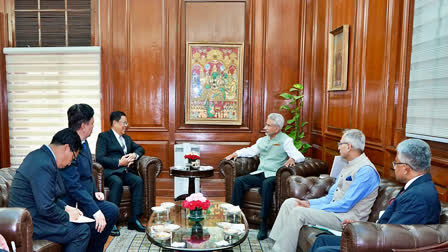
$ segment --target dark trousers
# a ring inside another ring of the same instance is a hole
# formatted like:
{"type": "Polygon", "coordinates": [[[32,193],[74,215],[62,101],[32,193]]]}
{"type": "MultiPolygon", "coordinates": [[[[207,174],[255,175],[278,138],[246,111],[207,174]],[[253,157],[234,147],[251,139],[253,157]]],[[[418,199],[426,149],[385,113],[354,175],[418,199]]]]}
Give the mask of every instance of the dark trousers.
{"type": "Polygon", "coordinates": [[[52,241],[64,245],[64,252],[74,252],[85,251],[88,245],[90,236],[90,229],[88,224],[83,224],[73,223],[69,222],[71,223],[67,223],[68,227],[67,232],[63,232],[56,234],[51,235],[42,237],[41,239],[52,241]]]}
{"type": "Polygon", "coordinates": [[[105,181],[107,186],[110,188],[109,198],[108,200],[112,202],[119,207],[123,191],[123,185],[127,185],[130,187],[132,204],[131,203],[132,210],[130,218],[128,221],[135,222],[139,216],[143,213],[142,209],[143,191],[143,181],[141,177],[131,172],[125,172],[118,174],[114,174],[107,177],[105,181]]]}
{"type": "MultiPolygon", "coordinates": [[[[106,201],[96,201],[97,206],[98,206],[105,217],[106,221],[106,225],[104,229],[101,233],[98,233],[95,228],[96,222],[89,223],[91,236],[87,249],[87,251],[92,252],[102,252],[105,244],[110,234],[112,229],[116,222],[118,218],[119,210],[117,206],[114,203],[106,201]]],[[[87,217],[93,218],[93,216],[89,216],[87,217]]]]}
{"type": "Polygon", "coordinates": [[[231,204],[236,205],[242,206],[244,195],[250,188],[255,187],[261,187],[260,193],[262,200],[262,206],[260,214],[260,218],[265,220],[269,217],[272,210],[273,198],[273,193],[275,189],[275,176],[265,178],[264,173],[258,173],[260,174],[241,176],[236,178],[232,194],[231,204]]]}
{"type": "Polygon", "coordinates": [[[312,247],[309,251],[310,252],[339,252],[340,250],[341,241],[341,237],[339,236],[324,234],[320,234],[316,239],[312,247]]]}

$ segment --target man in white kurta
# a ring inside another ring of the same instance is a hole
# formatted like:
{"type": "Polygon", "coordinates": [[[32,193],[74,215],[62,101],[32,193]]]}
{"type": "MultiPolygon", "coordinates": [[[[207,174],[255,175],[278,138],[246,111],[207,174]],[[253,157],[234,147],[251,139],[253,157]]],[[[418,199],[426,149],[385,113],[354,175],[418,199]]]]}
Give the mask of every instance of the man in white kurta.
{"type": "Polygon", "coordinates": [[[267,219],[271,213],[273,194],[275,187],[275,177],[277,170],[283,166],[293,166],[296,162],[300,162],[304,160],[304,156],[300,153],[294,145],[292,138],[281,132],[284,122],[283,116],[277,113],[271,113],[268,117],[264,129],[266,132],[266,136],[258,139],[256,143],[250,147],[239,150],[226,157],[228,160],[240,157],[251,157],[259,155],[260,159],[260,163],[257,170],[246,176],[237,177],[234,184],[231,203],[234,205],[242,205],[244,193],[252,187],[261,187],[262,207],[260,214],[262,221],[257,238],[262,240],[267,238],[267,219]]]}

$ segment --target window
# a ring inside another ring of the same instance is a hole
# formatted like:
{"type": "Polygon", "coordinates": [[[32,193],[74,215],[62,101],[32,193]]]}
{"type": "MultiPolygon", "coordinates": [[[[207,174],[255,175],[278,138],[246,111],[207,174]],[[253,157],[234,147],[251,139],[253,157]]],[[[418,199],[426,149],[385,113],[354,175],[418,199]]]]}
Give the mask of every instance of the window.
{"type": "Polygon", "coordinates": [[[14,8],[15,22],[15,47],[50,47],[87,46],[91,45],[91,0],[15,0],[14,8]]]}
{"type": "Polygon", "coordinates": [[[101,106],[100,99],[101,51],[100,47],[53,47],[51,48],[5,48],[4,51],[6,64],[10,147],[11,167],[18,167],[22,162],[24,157],[31,151],[38,148],[44,144],[50,143],[52,136],[58,131],[68,126],[66,110],[72,105],[78,103],[85,103],[91,105],[95,112],[94,117],[95,122],[93,132],[88,140],[92,153],[95,149],[97,136],[101,131],[101,106]]]}
{"type": "Polygon", "coordinates": [[[448,143],[448,0],[415,0],[410,72],[407,114],[406,136],[428,140],[448,143]]]}

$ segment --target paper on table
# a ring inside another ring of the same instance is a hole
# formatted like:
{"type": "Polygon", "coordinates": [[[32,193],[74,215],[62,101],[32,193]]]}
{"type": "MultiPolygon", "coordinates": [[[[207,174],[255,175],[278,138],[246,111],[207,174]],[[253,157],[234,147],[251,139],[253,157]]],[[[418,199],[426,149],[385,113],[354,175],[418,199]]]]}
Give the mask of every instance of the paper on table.
{"type": "Polygon", "coordinates": [[[333,234],[337,236],[342,236],[342,232],[335,230],[325,227],[318,225],[308,225],[308,226],[319,229],[325,231],[326,231],[333,234]]]}
{"type": "Polygon", "coordinates": [[[203,171],[206,170],[213,170],[213,167],[211,166],[200,166],[199,170],[203,171]]]}
{"type": "Polygon", "coordinates": [[[348,164],[346,160],[345,160],[340,156],[335,156],[334,159],[332,168],[330,173],[330,177],[332,177],[337,178],[342,169],[348,164]]]}
{"type": "Polygon", "coordinates": [[[81,216],[76,220],[74,220],[70,222],[77,223],[84,223],[95,222],[95,220],[91,218],[83,216],[81,216]]]}

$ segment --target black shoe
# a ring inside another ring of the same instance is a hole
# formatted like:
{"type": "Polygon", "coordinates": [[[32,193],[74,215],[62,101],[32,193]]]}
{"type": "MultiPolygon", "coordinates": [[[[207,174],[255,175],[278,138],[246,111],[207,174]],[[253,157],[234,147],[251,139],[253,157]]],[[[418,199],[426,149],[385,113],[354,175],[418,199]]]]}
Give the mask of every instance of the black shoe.
{"type": "Polygon", "coordinates": [[[257,235],[257,239],[259,240],[263,240],[267,238],[267,236],[268,238],[267,225],[263,223],[260,225],[260,229],[257,235]]]}
{"type": "Polygon", "coordinates": [[[117,225],[114,225],[112,230],[111,231],[110,235],[113,236],[120,236],[120,232],[116,226],[117,225]]]}
{"type": "Polygon", "coordinates": [[[137,220],[134,222],[128,222],[128,229],[131,230],[135,230],[139,232],[145,232],[146,230],[146,228],[137,220]]]}

